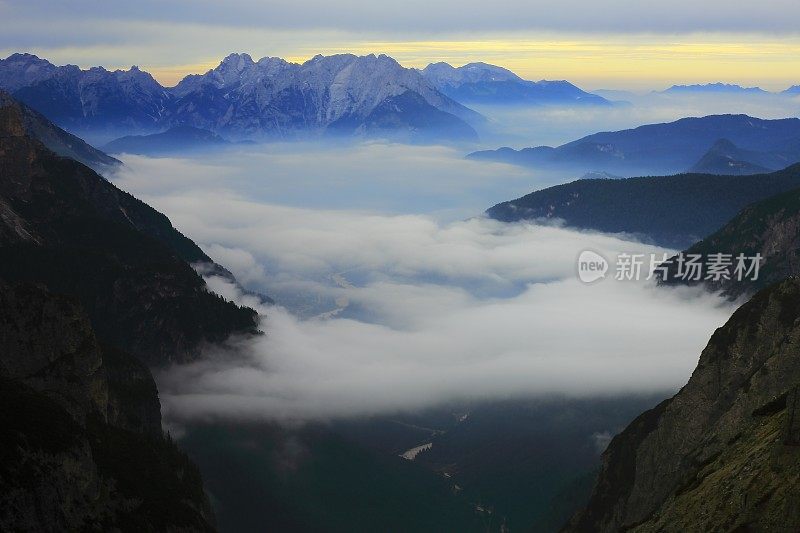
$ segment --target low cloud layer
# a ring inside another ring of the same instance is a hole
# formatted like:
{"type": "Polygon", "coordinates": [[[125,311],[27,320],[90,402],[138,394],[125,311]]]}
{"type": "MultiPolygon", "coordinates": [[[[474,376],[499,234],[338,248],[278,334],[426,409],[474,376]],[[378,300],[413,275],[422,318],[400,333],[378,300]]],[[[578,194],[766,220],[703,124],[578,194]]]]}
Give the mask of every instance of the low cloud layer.
{"type": "MultiPolygon", "coordinates": [[[[438,216],[455,206],[445,189],[461,192],[480,182],[476,196],[501,194],[510,177],[502,172],[509,167],[467,165],[452,153],[416,147],[352,147],[330,157],[306,147],[305,158],[272,146],[267,152],[234,158],[184,160],[129,158],[116,183],[162,210],[214,258],[231,269],[248,288],[272,294],[281,305],[262,309],[262,338],[233,340],[227,349],[210,350],[201,362],[168,370],[159,377],[165,414],[172,421],[210,418],[305,420],[408,411],[448,402],[558,394],[580,396],[676,389],[686,381],[711,333],[726,320],[732,309],[714,296],[691,290],[659,289],[646,283],[605,281],[585,286],[575,278],[575,260],[582,249],[592,249],[610,257],[621,251],[648,253],[660,250],[614,236],[568,230],[559,226],[509,225],[481,218],[462,220],[438,216]],[[443,198],[422,214],[373,208],[407,191],[410,182],[421,198],[443,198]],[[309,206],[299,197],[281,204],[266,198],[279,196],[285,180],[303,183],[309,206]],[[328,197],[319,191],[373,175],[371,187],[361,183],[347,199],[328,197]],[[390,167],[393,157],[406,162],[403,172],[390,167]]],[[[209,279],[210,287],[233,300],[242,296],[221,279],[209,279]]]]}

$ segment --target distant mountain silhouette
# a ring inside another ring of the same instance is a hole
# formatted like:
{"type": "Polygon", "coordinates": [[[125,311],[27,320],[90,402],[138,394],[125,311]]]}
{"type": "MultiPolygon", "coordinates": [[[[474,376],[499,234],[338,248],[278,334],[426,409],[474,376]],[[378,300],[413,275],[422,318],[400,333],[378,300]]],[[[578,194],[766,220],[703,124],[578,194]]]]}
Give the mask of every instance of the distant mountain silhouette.
{"type": "Polygon", "coordinates": [[[727,139],[720,139],[711,148],[689,171],[693,173],[728,175],[748,175],[766,173],[770,171],[766,168],[751,161],[768,158],[768,154],[743,150],[740,149],[727,139]]]}
{"type": "Polygon", "coordinates": [[[467,104],[491,104],[566,105],[612,105],[609,101],[597,95],[585,92],[567,81],[529,81],[504,68],[480,62],[472,63],[456,68],[447,63],[442,62],[429,64],[421,73],[442,92],[455,100],[467,104]]]}
{"type": "Polygon", "coordinates": [[[685,85],[674,85],[662,92],[665,93],[690,93],[694,92],[707,93],[749,94],[758,95],[768,94],[768,92],[758,87],[744,87],[734,84],[727,84],[718,82],[716,83],[685,85]]]}
{"type": "Polygon", "coordinates": [[[228,146],[231,144],[221,137],[209,131],[189,126],[176,126],[164,132],[155,134],[127,136],[117,139],[103,146],[104,150],[109,153],[122,154],[160,155],[228,146]]]}
{"type": "Polygon", "coordinates": [[[546,146],[516,150],[509,148],[475,152],[468,155],[470,159],[496,161],[538,168],[556,168],[582,173],[590,171],[602,171],[625,176],[684,172],[691,168],[721,139],[727,139],[740,149],[751,152],[762,152],[757,161],[748,161],[771,170],[777,170],[800,161],[800,119],[794,118],[766,120],[743,115],[713,115],[699,118],[686,118],[668,123],[646,125],[626,130],[593,134],[555,148],[546,146]]]}

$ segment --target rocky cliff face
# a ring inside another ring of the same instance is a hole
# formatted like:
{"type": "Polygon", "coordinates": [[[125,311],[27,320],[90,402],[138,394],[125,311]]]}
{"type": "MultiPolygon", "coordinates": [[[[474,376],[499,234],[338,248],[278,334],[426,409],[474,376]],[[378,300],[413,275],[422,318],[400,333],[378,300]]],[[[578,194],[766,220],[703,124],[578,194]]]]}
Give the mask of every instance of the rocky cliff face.
{"type": "Polygon", "coordinates": [[[637,418],[628,428],[614,438],[604,454],[601,472],[587,508],[575,516],[565,531],[800,531],[800,416],[798,392],[800,381],[800,280],[792,278],[757,294],[734,314],[727,324],[714,333],[687,385],[677,395],[637,418]]]}
{"type": "Polygon", "coordinates": [[[160,408],[155,384],[147,368],[126,353],[99,344],[85,314],[74,300],[52,294],[40,286],[0,284],[0,426],[0,529],[4,531],[149,530],[212,530],[213,520],[198,471],[161,432],[160,408]]]}

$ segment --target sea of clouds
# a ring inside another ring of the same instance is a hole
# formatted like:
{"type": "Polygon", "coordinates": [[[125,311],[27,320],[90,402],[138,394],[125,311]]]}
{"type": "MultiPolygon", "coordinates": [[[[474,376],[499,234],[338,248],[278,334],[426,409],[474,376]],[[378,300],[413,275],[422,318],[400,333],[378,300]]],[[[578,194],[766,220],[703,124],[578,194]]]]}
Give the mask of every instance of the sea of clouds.
{"type": "MultiPolygon", "coordinates": [[[[345,146],[313,145],[275,145],[184,159],[125,156],[125,168],[113,179],[119,185],[169,215],[176,227],[196,241],[212,258],[229,268],[246,288],[273,296],[278,305],[259,307],[263,337],[233,340],[225,347],[210,348],[199,362],[169,369],[158,377],[165,417],[174,421],[206,419],[316,420],[417,410],[451,402],[566,395],[579,397],[674,390],[686,381],[711,333],[726,320],[733,308],[718,297],[692,289],[661,289],[645,281],[621,283],[610,278],[587,286],[576,278],[576,257],[587,248],[609,257],[621,252],[660,254],[663,250],[613,235],[577,231],[554,224],[505,224],[479,216],[485,207],[566,177],[546,176],[508,166],[467,161],[455,149],[370,143],[345,146]]],[[[209,287],[231,299],[257,306],[257,301],[220,278],[208,278],[209,287]]]]}

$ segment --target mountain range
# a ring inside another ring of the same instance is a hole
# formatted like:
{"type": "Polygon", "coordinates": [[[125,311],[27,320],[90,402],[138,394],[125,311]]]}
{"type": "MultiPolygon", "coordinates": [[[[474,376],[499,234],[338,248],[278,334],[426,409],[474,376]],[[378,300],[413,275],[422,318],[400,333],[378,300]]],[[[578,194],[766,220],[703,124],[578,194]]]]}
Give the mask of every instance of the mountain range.
{"type": "Polygon", "coordinates": [[[109,71],[99,66],[84,71],[74,65],[56,66],[31,54],[14,54],[0,61],[0,87],[65,129],[89,138],[107,140],[126,135],[158,133],[176,126],[188,126],[207,130],[231,140],[288,138],[321,135],[389,136],[409,141],[432,140],[472,141],[478,138],[472,126],[484,120],[480,115],[441,93],[417,70],[405,68],[388,56],[340,54],[326,57],[319,55],[302,64],[291,63],[279,58],[265,58],[255,61],[247,54],[230,54],[216,67],[203,74],[187,76],[173,88],[163,87],[149,74],[134,66],[127,70],[109,71]]]}
{"type": "Polygon", "coordinates": [[[471,159],[501,162],[530,167],[558,169],[578,172],[603,171],[625,176],[683,173],[698,165],[706,171],[716,171],[730,173],[745,173],[741,170],[755,171],[757,167],[770,170],[778,170],[800,161],[800,119],[793,118],[766,120],[743,115],[711,115],[704,117],[684,118],[673,122],[647,125],[621,131],[596,133],[554,148],[545,146],[516,150],[509,148],[471,153],[467,157],[471,159]],[[732,144],[736,149],[733,160],[737,162],[737,168],[717,163],[709,166],[703,161],[711,151],[720,151],[722,140],[729,150],[732,144]]]}
{"type": "Polygon", "coordinates": [[[640,177],[620,179],[583,179],[539,190],[517,199],[498,204],[487,210],[487,216],[507,222],[525,220],[559,220],[571,227],[613,233],[626,233],[664,246],[684,248],[717,230],[749,204],[795,188],[800,187],[800,165],[795,165],[783,170],[767,174],[747,176],[724,176],[704,174],[685,174],[656,177],[640,177]]]}
{"type": "Polygon", "coordinates": [[[424,77],[443,93],[457,101],[467,104],[517,104],[540,105],[597,105],[608,106],[612,103],[600,96],[586,92],[566,81],[552,81],[544,80],[536,82],[523,79],[508,69],[480,62],[470,63],[457,68],[445,62],[431,63],[421,71],[424,77]]]}

